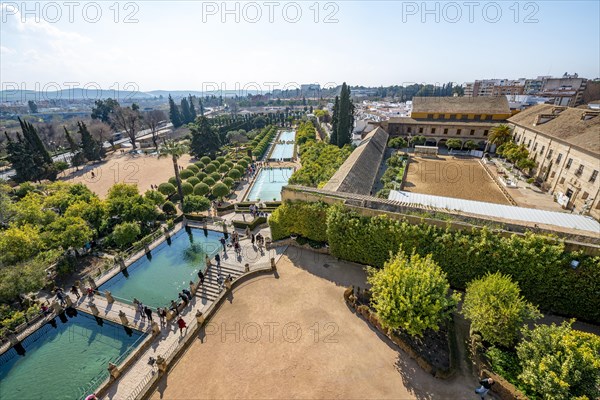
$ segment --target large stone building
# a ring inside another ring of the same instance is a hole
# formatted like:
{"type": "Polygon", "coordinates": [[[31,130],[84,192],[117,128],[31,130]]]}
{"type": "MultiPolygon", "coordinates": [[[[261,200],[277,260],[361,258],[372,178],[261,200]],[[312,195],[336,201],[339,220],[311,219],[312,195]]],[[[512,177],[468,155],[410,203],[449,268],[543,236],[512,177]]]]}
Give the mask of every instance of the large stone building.
{"type": "Polygon", "coordinates": [[[444,146],[448,139],[459,139],[463,144],[470,140],[474,141],[482,150],[485,146],[490,130],[495,126],[504,122],[512,115],[506,95],[497,97],[413,97],[413,108],[410,117],[391,118],[386,121],[382,122],[382,127],[392,136],[400,136],[410,139],[416,136],[424,136],[427,140],[426,144],[431,145],[444,146]]]}
{"type": "Polygon", "coordinates": [[[507,120],[512,128],[515,142],[526,146],[538,165],[534,172],[545,188],[556,197],[561,205],[566,208],[575,208],[576,212],[587,213],[600,220],[600,134],[600,111],[543,104],[526,109],[507,120]]]}

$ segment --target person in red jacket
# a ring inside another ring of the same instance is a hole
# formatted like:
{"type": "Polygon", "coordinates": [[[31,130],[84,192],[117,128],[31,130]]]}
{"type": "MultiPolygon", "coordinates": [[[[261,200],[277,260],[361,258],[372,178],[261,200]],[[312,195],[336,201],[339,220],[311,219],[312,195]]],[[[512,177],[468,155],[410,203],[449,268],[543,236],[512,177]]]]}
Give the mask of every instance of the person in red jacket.
{"type": "Polygon", "coordinates": [[[183,333],[183,329],[185,328],[187,332],[187,326],[185,322],[182,317],[180,317],[177,322],[178,326],[180,330],[180,335],[184,334],[183,333]]]}

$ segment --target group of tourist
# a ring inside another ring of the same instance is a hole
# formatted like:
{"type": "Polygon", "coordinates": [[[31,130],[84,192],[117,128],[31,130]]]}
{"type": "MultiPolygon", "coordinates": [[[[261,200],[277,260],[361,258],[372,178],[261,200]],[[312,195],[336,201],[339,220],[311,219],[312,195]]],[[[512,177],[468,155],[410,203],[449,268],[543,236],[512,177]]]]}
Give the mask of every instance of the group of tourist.
{"type": "MultiPolygon", "coordinates": [[[[137,312],[140,316],[143,323],[147,318],[150,325],[153,321],[153,312],[151,308],[145,305],[140,301],[134,297],[133,302],[136,307],[137,312]]],[[[178,305],[175,301],[171,300],[171,305],[170,309],[179,317],[177,320],[177,324],[180,330],[180,334],[183,334],[183,329],[188,327],[187,325],[180,314],[179,315],[178,305]]],[[[158,316],[161,327],[166,326],[167,324],[167,307],[160,307],[156,309],[156,313],[158,316]]],[[[183,289],[179,296],[179,297],[183,299],[186,307],[192,297],[190,290],[183,289]]]]}

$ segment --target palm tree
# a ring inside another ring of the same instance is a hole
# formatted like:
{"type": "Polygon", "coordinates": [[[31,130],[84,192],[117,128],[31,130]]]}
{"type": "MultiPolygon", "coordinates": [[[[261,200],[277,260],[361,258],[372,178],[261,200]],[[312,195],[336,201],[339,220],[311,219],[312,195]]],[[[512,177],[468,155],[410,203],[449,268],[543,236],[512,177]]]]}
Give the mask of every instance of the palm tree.
{"type": "Polygon", "coordinates": [[[490,144],[495,144],[497,147],[512,140],[512,133],[511,129],[508,125],[504,124],[500,124],[492,128],[489,136],[485,151],[487,152],[490,144]]]}
{"type": "Polygon", "coordinates": [[[184,154],[188,153],[189,149],[188,145],[180,142],[176,142],[172,140],[168,140],[163,143],[159,150],[159,158],[171,156],[172,158],[177,184],[177,188],[180,200],[181,206],[183,210],[183,202],[184,198],[182,189],[180,176],[179,174],[178,159],[184,154]]]}

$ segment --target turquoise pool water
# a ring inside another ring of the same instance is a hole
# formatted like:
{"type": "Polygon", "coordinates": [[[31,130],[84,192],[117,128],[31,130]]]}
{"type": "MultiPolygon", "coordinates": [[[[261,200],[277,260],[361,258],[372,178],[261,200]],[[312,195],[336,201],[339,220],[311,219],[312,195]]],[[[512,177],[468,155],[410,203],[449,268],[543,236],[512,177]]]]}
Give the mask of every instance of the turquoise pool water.
{"type": "Polygon", "coordinates": [[[14,347],[0,356],[0,400],[28,400],[47,399],[58,400],[65,399],[72,400],[89,394],[108,377],[107,367],[109,362],[113,362],[120,357],[124,358],[139,344],[143,341],[144,333],[132,329],[127,334],[123,326],[104,320],[101,327],[94,317],[85,313],[77,312],[76,316],[66,317],[63,323],[59,317],[55,318],[55,327],[48,323],[26,338],[22,344],[25,349],[25,355],[18,355],[14,347]]]}
{"type": "Polygon", "coordinates": [[[118,298],[130,300],[137,299],[146,305],[155,308],[170,305],[170,300],[177,300],[178,293],[184,288],[189,288],[189,281],[198,279],[197,273],[200,268],[206,269],[205,257],[207,254],[211,258],[218,252],[221,247],[219,240],[224,234],[218,232],[199,229],[182,229],[172,237],[170,245],[166,240],[151,252],[151,258],[144,256],[133,263],[125,270],[98,287],[100,291],[108,290],[118,298]]]}
{"type": "Polygon", "coordinates": [[[251,201],[261,200],[266,201],[281,200],[281,188],[286,185],[293,172],[293,168],[262,168],[257,176],[251,189],[246,198],[246,200],[251,201]]]}
{"type": "MultiPolygon", "coordinates": [[[[294,149],[295,143],[285,143],[283,144],[276,144],[269,158],[269,160],[289,159],[293,158],[294,153],[294,149]]],[[[295,140],[295,131],[284,131],[278,136],[277,141],[289,142],[295,140]]]]}

